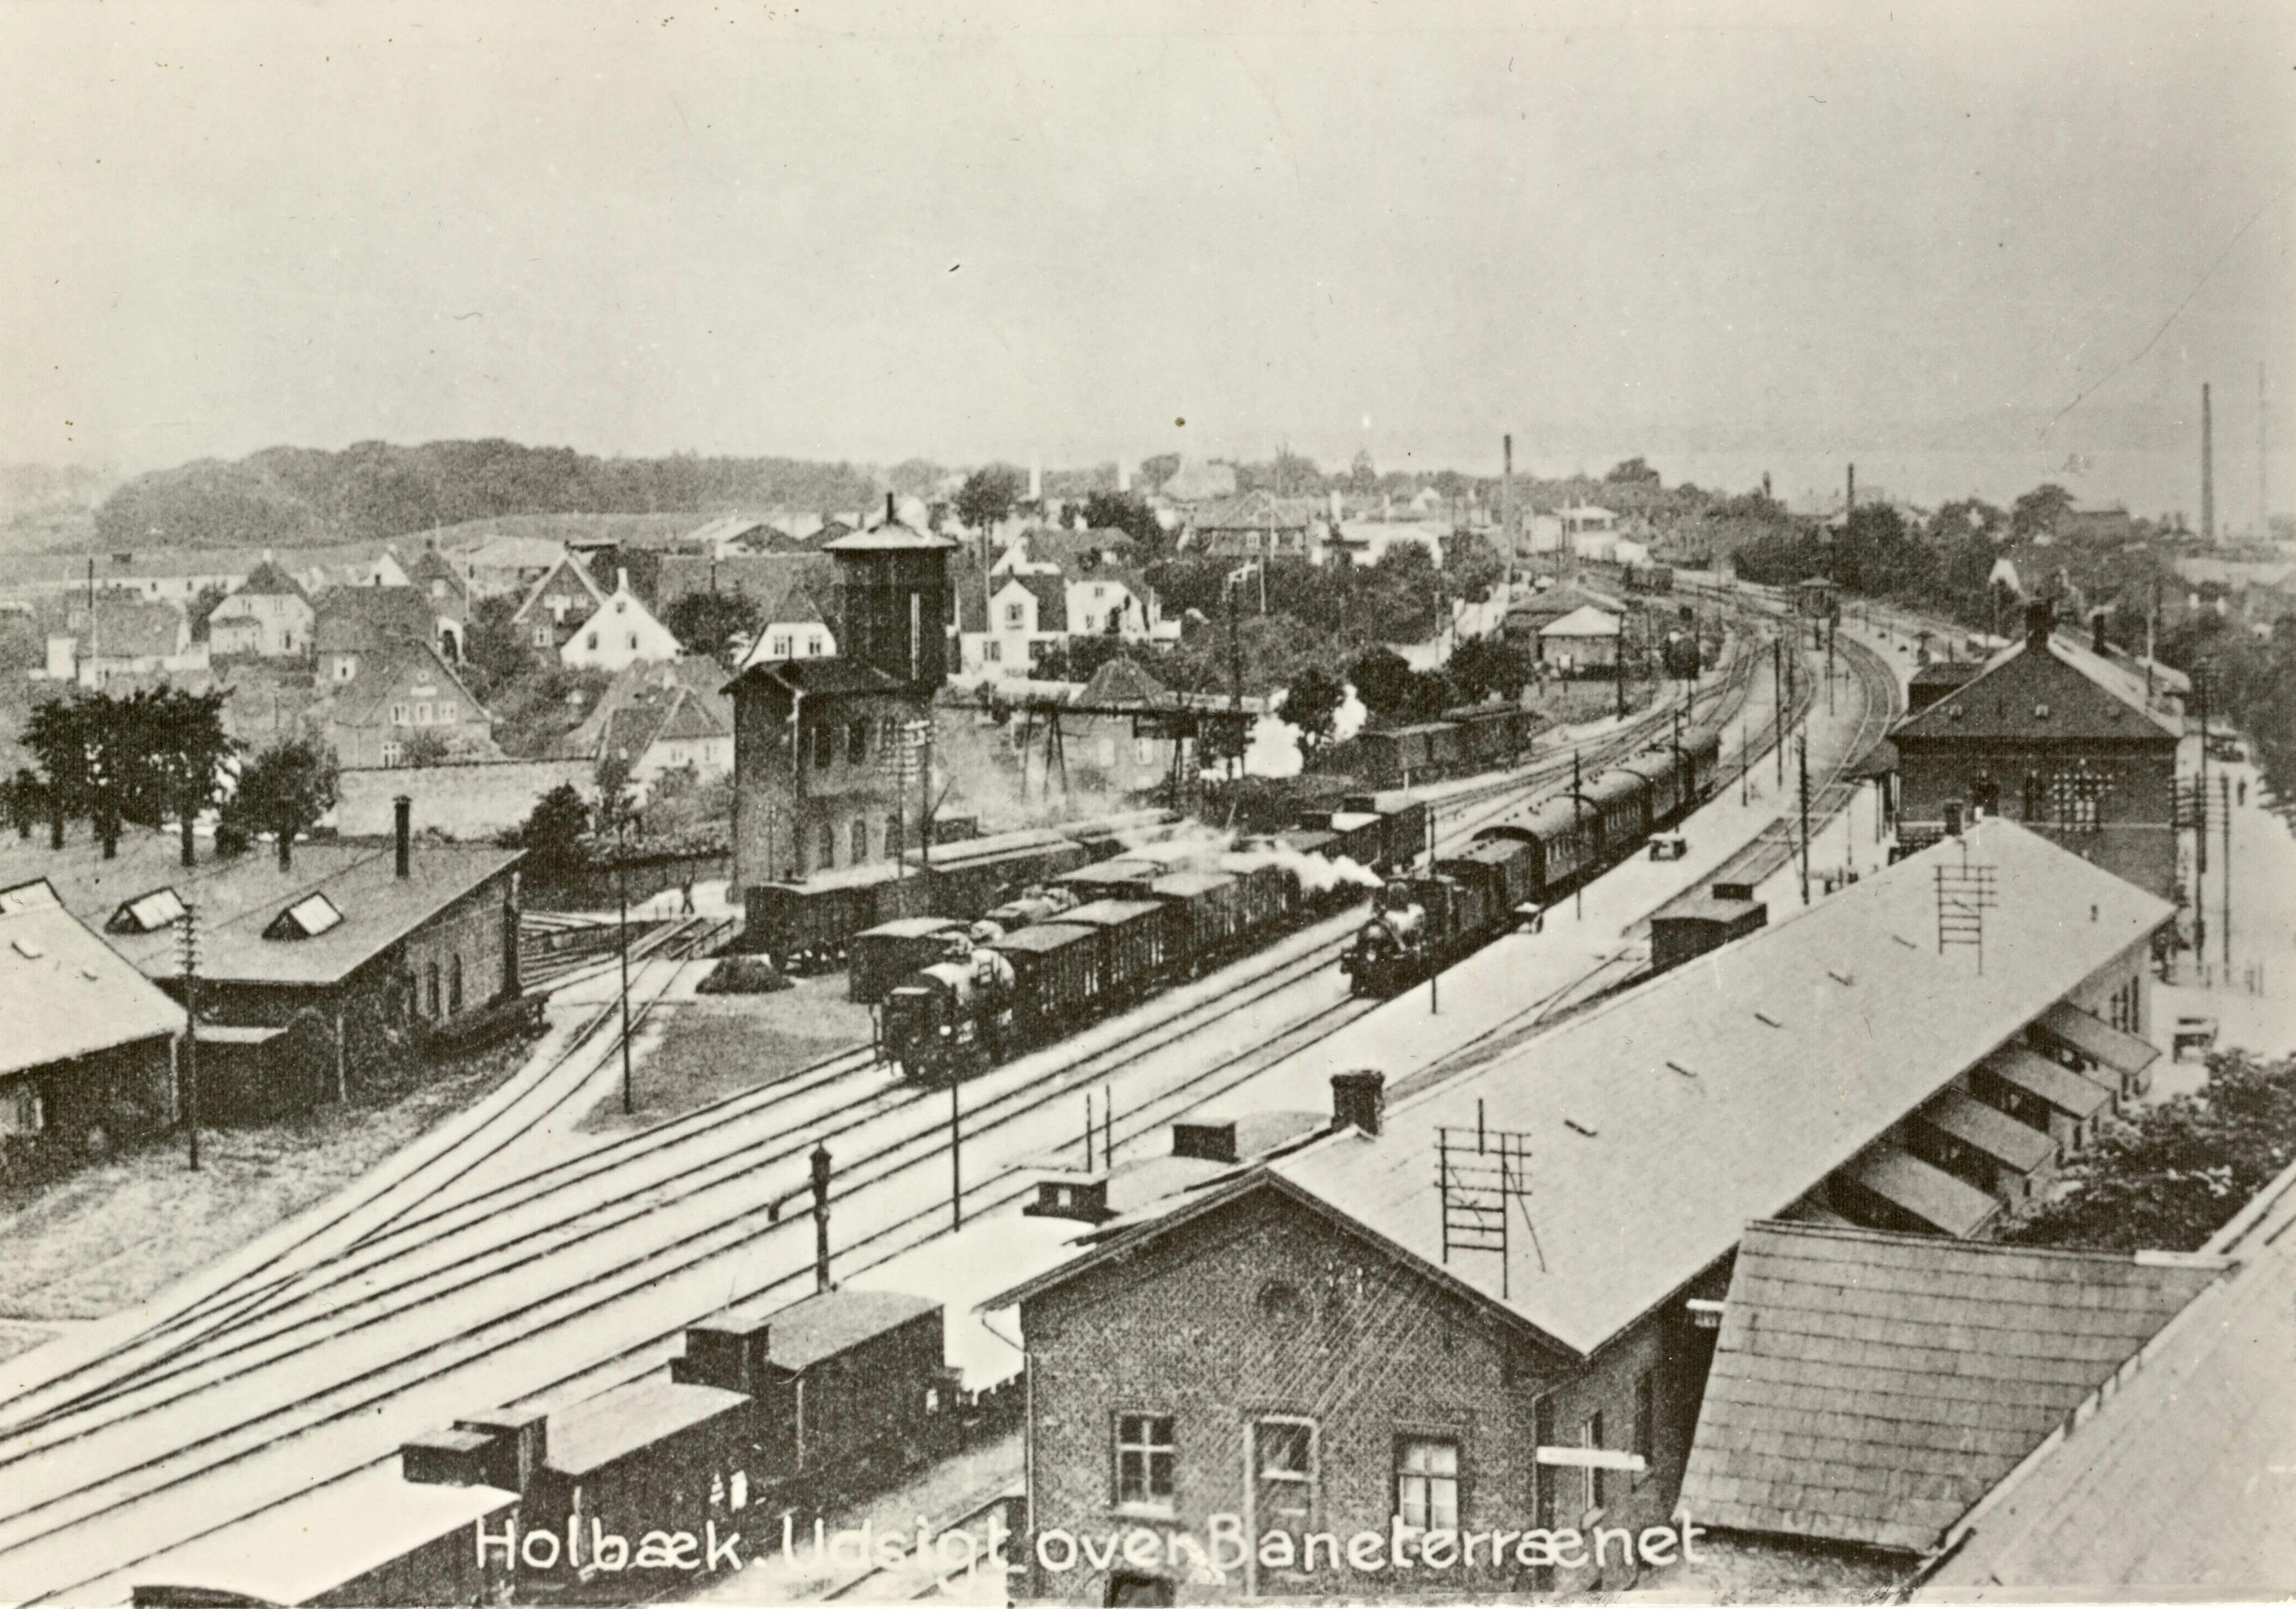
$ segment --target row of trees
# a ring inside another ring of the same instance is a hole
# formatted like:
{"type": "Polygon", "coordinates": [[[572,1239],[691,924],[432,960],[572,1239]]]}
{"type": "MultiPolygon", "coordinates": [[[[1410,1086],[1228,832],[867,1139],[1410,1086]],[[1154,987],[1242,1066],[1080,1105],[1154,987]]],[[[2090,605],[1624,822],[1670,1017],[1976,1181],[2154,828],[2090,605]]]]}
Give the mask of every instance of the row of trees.
{"type": "Polygon", "coordinates": [[[242,853],[259,832],[275,835],[283,845],[319,819],[335,802],[335,768],[331,753],[306,739],[285,740],[242,760],[242,746],[226,733],[222,716],[223,691],[199,693],[164,686],[120,696],[78,692],[37,705],[27,723],[23,742],[39,768],[20,770],[6,787],[8,813],[22,837],[44,822],[60,848],[68,821],[85,818],[110,855],[127,824],[158,829],[173,819],[188,837],[193,819],[220,804],[217,844],[222,853],[242,853]]]}

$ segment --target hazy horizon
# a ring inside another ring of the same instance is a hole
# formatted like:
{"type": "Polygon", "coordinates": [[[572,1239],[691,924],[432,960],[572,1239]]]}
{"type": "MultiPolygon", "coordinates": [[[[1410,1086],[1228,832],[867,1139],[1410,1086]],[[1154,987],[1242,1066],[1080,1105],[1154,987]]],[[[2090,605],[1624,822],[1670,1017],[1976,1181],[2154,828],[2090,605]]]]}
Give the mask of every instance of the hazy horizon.
{"type": "MultiPolygon", "coordinates": [[[[1845,17],[1816,4],[1728,4],[1674,15],[1571,5],[1001,7],[960,20],[898,4],[640,12],[627,6],[283,7],[230,4],[0,11],[9,192],[0,461],[104,464],[123,474],[273,446],[495,437],[613,456],[672,453],[1074,466],[1177,451],[1256,459],[1285,444],[1335,468],[1366,446],[1380,467],[1496,471],[1503,431],[1532,473],[1593,472],[1639,453],[1677,482],[1830,490],[1854,459],[1861,483],[1923,502],[2060,479],[2087,499],[2197,515],[2199,385],[2214,382],[2219,522],[2256,523],[2258,363],[2296,379],[2288,306],[2296,13],[2286,7],[1918,6],[1845,17]]],[[[2275,425],[2272,502],[2296,507],[2296,459],[2275,425]]]]}

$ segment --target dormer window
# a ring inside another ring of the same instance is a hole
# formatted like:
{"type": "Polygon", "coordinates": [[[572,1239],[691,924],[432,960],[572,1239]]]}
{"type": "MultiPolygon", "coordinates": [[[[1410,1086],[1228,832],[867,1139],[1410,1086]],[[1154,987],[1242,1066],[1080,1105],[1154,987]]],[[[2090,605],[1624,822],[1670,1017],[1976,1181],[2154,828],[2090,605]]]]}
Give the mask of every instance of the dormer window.
{"type": "Polygon", "coordinates": [[[314,894],[284,911],[264,929],[263,936],[268,939],[291,940],[316,937],[330,930],[343,920],[341,913],[323,894],[314,894]]]}
{"type": "Polygon", "coordinates": [[[2047,720],[2050,715],[2050,706],[2046,703],[2037,703],[2034,707],[2034,715],[2037,720],[2047,720]]]}
{"type": "Polygon", "coordinates": [[[122,904],[106,924],[106,931],[114,934],[153,933],[181,920],[186,911],[183,902],[172,887],[164,887],[122,904]]]}

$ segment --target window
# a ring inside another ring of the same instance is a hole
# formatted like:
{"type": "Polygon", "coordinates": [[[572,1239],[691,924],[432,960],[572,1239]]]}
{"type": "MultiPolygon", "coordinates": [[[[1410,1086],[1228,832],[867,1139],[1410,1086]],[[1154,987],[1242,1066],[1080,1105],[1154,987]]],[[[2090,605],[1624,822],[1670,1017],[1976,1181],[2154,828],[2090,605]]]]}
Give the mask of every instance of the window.
{"type": "Polygon", "coordinates": [[[548,626],[537,626],[534,633],[534,642],[536,647],[546,649],[552,645],[552,633],[548,626]]]}
{"type": "Polygon", "coordinates": [[[447,1009],[450,1015],[458,1014],[463,1010],[464,1002],[464,984],[463,968],[460,956],[458,952],[450,957],[447,973],[447,1009]]]}
{"type": "Polygon", "coordinates": [[[814,728],[814,763],[816,770],[827,770],[831,765],[834,753],[835,735],[832,729],[825,724],[814,728]]]}
{"type": "Polygon", "coordinates": [[[809,657],[818,656],[824,652],[823,640],[818,634],[808,635],[807,641],[807,650],[809,657]]]}
{"type": "Polygon", "coordinates": [[[1404,1526],[1419,1531],[1458,1529],[1458,1446],[1454,1440],[1415,1438],[1399,1442],[1397,1451],[1397,1514],[1404,1526]]]}
{"type": "Polygon", "coordinates": [[[986,641],[984,647],[984,658],[989,662],[1002,662],[1002,642],[992,638],[986,641]]]}
{"type": "Polygon", "coordinates": [[[865,763],[869,746],[869,728],[867,721],[856,721],[849,723],[847,735],[848,764],[858,767],[865,763]]]}
{"type": "Polygon", "coordinates": [[[435,724],[452,725],[455,723],[457,717],[455,706],[447,703],[441,703],[435,706],[435,724]]]}
{"type": "Polygon", "coordinates": [[[1114,738],[1103,737],[1096,740],[1096,758],[1098,765],[1103,769],[1111,768],[1116,764],[1116,743],[1114,738]]]}
{"type": "Polygon", "coordinates": [[[164,887],[120,906],[107,923],[107,931],[115,934],[153,932],[179,921],[186,912],[184,903],[172,887],[164,887]]]}
{"type": "Polygon", "coordinates": [[[1144,738],[1136,738],[1134,742],[1134,755],[1136,763],[1144,765],[1154,763],[1154,739],[1144,738]]]}
{"type": "Polygon", "coordinates": [[[410,706],[404,704],[394,704],[391,707],[390,722],[394,725],[406,725],[410,723],[410,706]]]}
{"type": "Polygon", "coordinates": [[[414,706],[414,725],[427,725],[432,723],[433,706],[428,702],[418,702],[414,706]]]}
{"type": "Polygon", "coordinates": [[[892,855],[896,846],[903,842],[904,835],[902,820],[899,813],[896,811],[890,813],[885,817],[883,843],[887,855],[892,855]]]}
{"type": "Polygon", "coordinates": [[[340,911],[324,894],[313,894],[283,911],[264,929],[264,937],[273,939],[296,939],[319,936],[340,924],[343,919],[340,911]]]}
{"type": "Polygon", "coordinates": [[[1633,1452],[1644,1459],[1645,1469],[1632,1477],[1637,1486],[1649,1472],[1649,1467],[1654,1461],[1655,1415],[1655,1379],[1652,1371],[1644,1370],[1637,1376],[1635,1391],[1633,1452]]]}
{"type": "MultiPolygon", "coordinates": [[[[1604,1471],[1590,1466],[1583,1469],[1583,1508],[1590,1512],[1602,1510],[1604,1499],[1604,1471]]],[[[1589,1416],[1582,1424],[1581,1446],[1589,1450],[1600,1450],[1603,1444],[1603,1415],[1598,1411],[1589,1416]]]]}
{"type": "Polygon", "coordinates": [[[1105,599],[1106,594],[1106,587],[1102,584],[1095,584],[1091,594],[1095,601],[1105,599]]]}
{"type": "Polygon", "coordinates": [[[1253,1466],[1255,1473],[1255,1530],[1262,1533],[1274,1528],[1299,1533],[1307,1530],[1313,1522],[1315,1491],[1315,1425],[1309,1420],[1288,1417],[1271,1417],[1256,1420],[1252,1426],[1253,1466]]]}
{"type": "Polygon", "coordinates": [[[599,646],[599,633],[594,630],[586,634],[586,648],[593,650],[596,649],[599,646]]]}
{"type": "Polygon", "coordinates": [[[441,974],[439,966],[434,961],[428,965],[425,975],[425,991],[426,1014],[435,1020],[441,1015],[441,974]]]}
{"type": "Polygon", "coordinates": [[[1169,1416],[1119,1415],[1116,1423],[1116,1497],[1119,1503],[1168,1504],[1174,1496],[1177,1453],[1173,1418],[1169,1416]]]}
{"type": "Polygon", "coordinates": [[[640,647],[637,633],[632,633],[627,634],[627,647],[631,651],[636,651],[640,647]]]}
{"type": "Polygon", "coordinates": [[[396,768],[404,763],[404,747],[397,742],[385,742],[381,748],[381,764],[386,768],[396,768]]]}
{"type": "Polygon", "coordinates": [[[791,638],[785,634],[772,638],[770,653],[772,657],[778,659],[784,659],[790,657],[791,638]]]}
{"type": "Polygon", "coordinates": [[[1025,607],[1017,601],[1004,605],[1004,623],[1009,627],[1018,628],[1025,625],[1025,607]]]}
{"type": "Polygon", "coordinates": [[[850,824],[850,835],[851,863],[857,865],[866,862],[869,857],[869,843],[867,824],[865,820],[857,817],[850,824]]]}
{"type": "Polygon", "coordinates": [[[14,1080],[0,1090],[0,1135],[31,1135],[40,1133],[46,1127],[43,1098],[38,1089],[29,1078],[14,1080]]]}

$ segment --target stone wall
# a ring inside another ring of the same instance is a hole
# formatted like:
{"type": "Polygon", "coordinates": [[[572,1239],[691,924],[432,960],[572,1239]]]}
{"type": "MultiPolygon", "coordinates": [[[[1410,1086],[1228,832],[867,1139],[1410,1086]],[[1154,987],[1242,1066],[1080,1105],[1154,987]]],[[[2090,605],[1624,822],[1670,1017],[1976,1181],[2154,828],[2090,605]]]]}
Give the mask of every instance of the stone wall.
{"type": "Polygon", "coordinates": [[[434,833],[459,841],[490,841],[522,825],[540,797],[562,784],[573,786],[587,803],[594,804],[598,794],[591,762],[572,760],[492,762],[435,766],[345,769],[339,773],[336,826],[342,837],[387,837],[394,831],[393,800],[402,794],[413,798],[413,826],[417,834],[434,833]]]}

